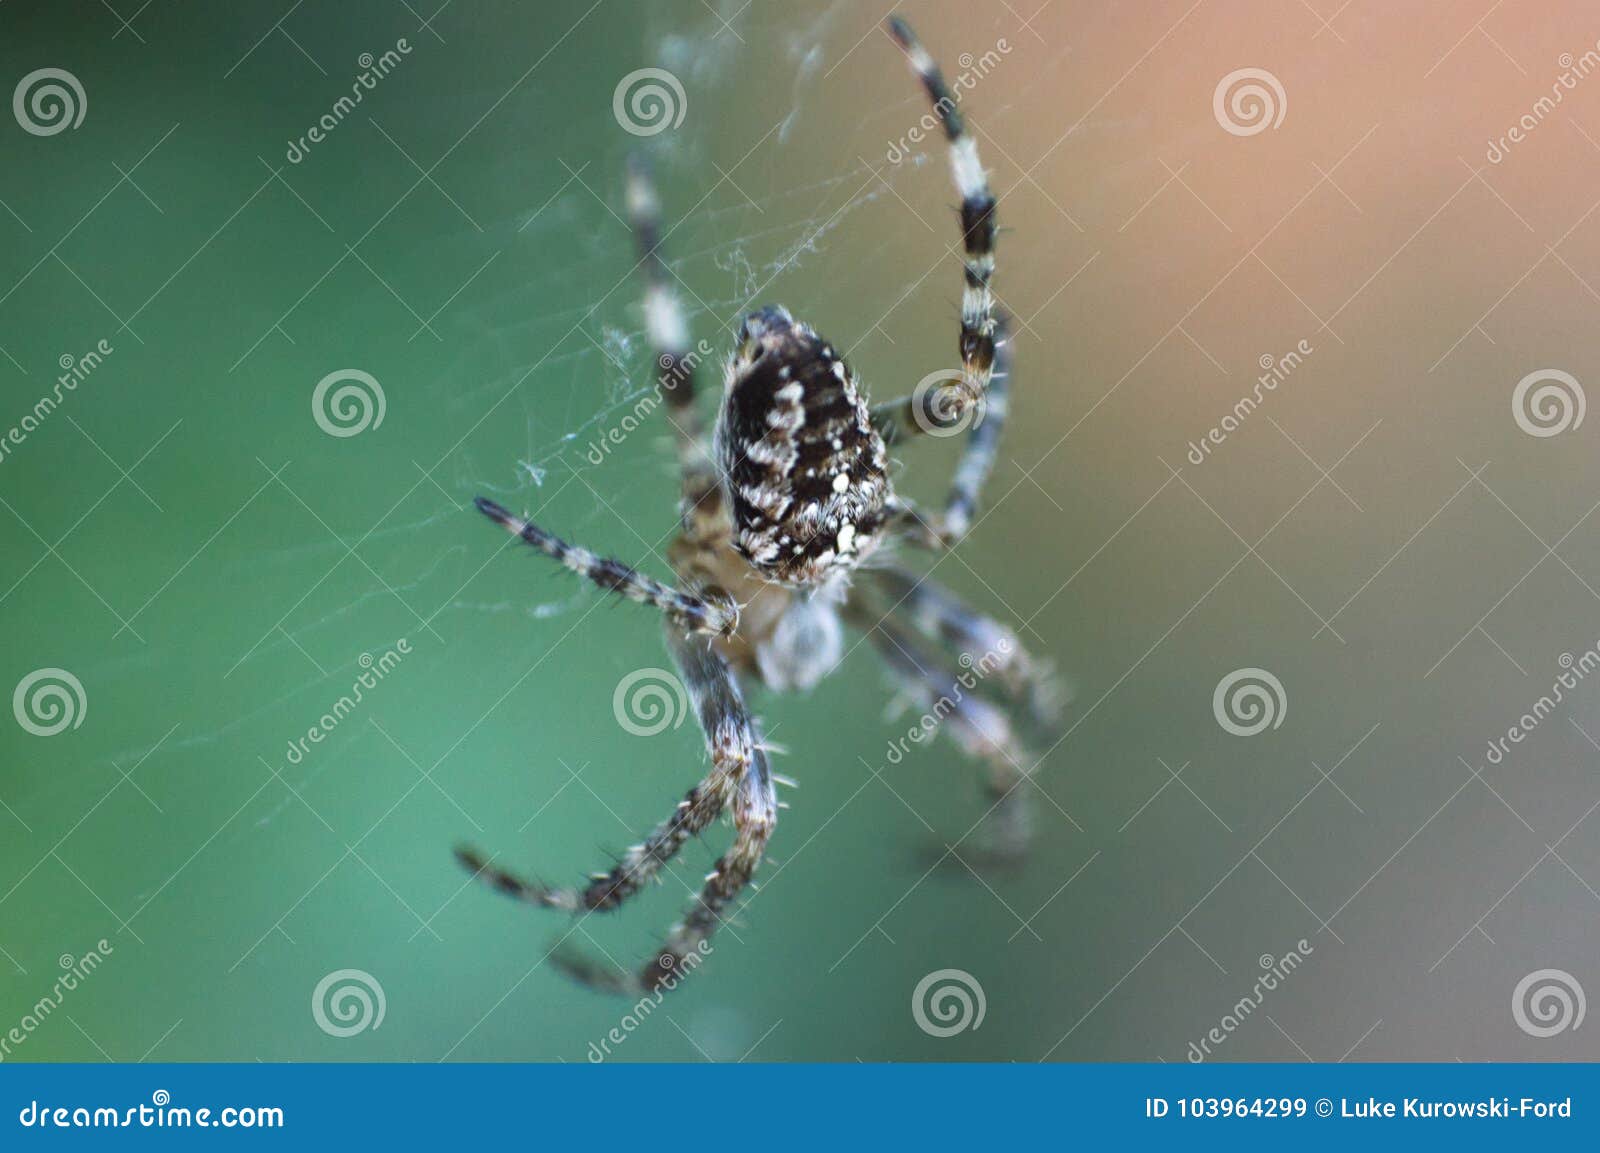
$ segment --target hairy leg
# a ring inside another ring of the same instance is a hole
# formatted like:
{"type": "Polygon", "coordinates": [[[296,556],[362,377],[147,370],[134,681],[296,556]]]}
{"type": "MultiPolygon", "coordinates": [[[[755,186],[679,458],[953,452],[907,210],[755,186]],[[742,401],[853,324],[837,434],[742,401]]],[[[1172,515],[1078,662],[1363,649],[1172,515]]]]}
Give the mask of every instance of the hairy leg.
{"type": "Polygon", "coordinates": [[[897,566],[874,568],[864,574],[864,581],[876,594],[875,605],[883,611],[900,614],[926,636],[936,639],[958,654],[960,665],[993,676],[1007,693],[1025,703],[1034,722],[1049,729],[1058,724],[1064,695],[1050,662],[1037,659],[1024,648],[1015,632],[964,602],[958,595],[932,579],[897,566]]]}
{"type": "Polygon", "coordinates": [[[670,586],[613,559],[602,557],[580,546],[570,544],[485,498],[476,499],[478,509],[513,535],[603,589],[659,609],[669,621],[690,632],[728,636],[734,633],[740,612],[732,597],[722,590],[711,588],[693,592],[670,586]]]}
{"type": "Polygon", "coordinates": [[[920,643],[917,637],[891,617],[874,620],[871,615],[852,608],[849,619],[862,630],[905,691],[965,753],[984,764],[986,790],[995,800],[987,854],[997,859],[1010,860],[1022,855],[1032,832],[1025,782],[1031,759],[1017,737],[1007,712],[977,694],[981,677],[972,667],[957,673],[920,643]]]}
{"type": "Polygon", "coordinates": [[[723,517],[721,490],[709,453],[702,418],[696,405],[699,352],[690,346],[690,337],[672,275],[660,254],[660,207],[645,161],[637,156],[629,159],[627,205],[639,250],[645,283],[644,308],[648,333],[658,371],[658,386],[667,404],[667,418],[674,427],[681,472],[681,515],[685,532],[693,539],[702,539],[715,532],[723,517]]]}

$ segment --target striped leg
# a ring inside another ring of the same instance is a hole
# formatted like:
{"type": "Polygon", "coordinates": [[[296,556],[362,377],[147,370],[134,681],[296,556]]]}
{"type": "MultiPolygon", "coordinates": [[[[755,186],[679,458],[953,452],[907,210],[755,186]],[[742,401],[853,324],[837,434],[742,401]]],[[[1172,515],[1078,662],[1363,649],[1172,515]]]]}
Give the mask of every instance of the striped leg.
{"type": "Polygon", "coordinates": [[[774,783],[758,728],[745,710],[736,682],[723,659],[691,639],[673,639],[675,655],[697,705],[715,767],[712,775],[719,793],[717,811],[731,801],[736,832],[733,843],[707,875],[703,889],[650,961],[636,973],[620,972],[572,950],[558,950],[552,958],[557,965],[584,984],[607,991],[632,994],[674,989],[681,978],[695,969],[709,952],[709,941],[740,892],[748,885],[762,857],[776,820],[777,806],[774,783]]]}
{"type": "Polygon", "coordinates": [[[631,156],[628,169],[627,206],[638,244],[645,281],[644,306],[647,329],[659,372],[658,387],[668,406],[668,420],[674,426],[681,471],[681,514],[686,533],[694,540],[713,535],[722,519],[721,489],[709,454],[701,415],[696,406],[696,371],[701,354],[690,346],[689,335],[673,280],[659,252],[660,232],[659,202],[643,158],[631,156]]]}
{"type": "Polygon", "coordinates": [[[507,895],[533,904],[576,913],[613,910],[655,878],[689,839],[702,833],[731,802],[739,832],[732,848],[719,862],[688,916],[638,978],[620,974],[568,951],[556,951],[554,961],[584,983],[619,992],[654,988],[673,974],[692,951],[705,955],[701,945],[715,929],[726,906],[746,883],[759,860],[776,811],[776,801],[758,731],[726,662],[705,644],[668,629],[668,643],[694,704],[712,761],[710,772],[641,843],[631,846],[612,870],[595,876],[582,888],[552,889],[524,879],[492,865],[476,849],[457,849],[458,859],[476,875],[507,895]]]}
{"type": "Polygon", "coordinates": [[[690,632],[731,636],[738,626],[739,607],[730,595],[720,589],[712,588],[691,592],[667,585],[612,559],[601,557],[580,546],[569,544],[481,496],[475,503],[479,510],[525,542],[601,588],[629,599],[657,607],[673,623],[690,632]]]}
{"type": "Polygon", "coordinates": [[[986,768],[986,791],[995,799],[988,855],[1001,860],[1015,859],[1025,850],[1032,832],[1026,791],[1022,789],[1031,759],[1021,745],[1006,712],[976,694],[983,675],[976,663],[957,674],[925,651],[915,636],[889,617],[874,622],[856,611],[851,614],[902,686],[923,708],[938,730],[946,732],[967,755],[980,761],[986,768]]]}
{"type": "Polygon", "coordinates": [[[924,635],[938,639],[958,654],[961,667],[994,676],[1009,695],[1024,701],[1035,722],[1049,729],[1059,722],[1064,695],[1050,662],[1036,659],[1023,648],[1015,632],[966,604],[957,595],[928,577],[920,577],[905,569],[893,566],[873,569],[866,577],[882,591],[885,611],[901,613],[924,635]]]}
{"type": "Polygon", "coordinates": [[[952,547],[970,530],[983,488],[992,472],[1008,414],[1010,366],[1010,338],[1003,314],[996,321],[995,357],[986,392],[977,409],[952,420],[950,403],[959,390],[953,386],[943,392],[938,387],[872,408],[872,421],[889,446],[920,435],[940,435],[942,430],[960,430],[959,420],[970,421],[965,447],[954,476],[942,521],[925,523],[925,531],[911,536],[934,548],[952,547]]]}

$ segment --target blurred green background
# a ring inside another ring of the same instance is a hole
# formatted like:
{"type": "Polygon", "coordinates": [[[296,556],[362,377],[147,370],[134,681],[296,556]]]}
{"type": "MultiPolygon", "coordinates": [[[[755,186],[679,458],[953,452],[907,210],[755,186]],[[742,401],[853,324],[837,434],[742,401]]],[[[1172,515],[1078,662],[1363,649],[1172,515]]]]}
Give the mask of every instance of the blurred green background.
{"type": "MultiPolygon", "coordinates": [[[[704,764],[693,721],[646,738],[618,727],[611,694],[629,672],[667,662],[650,612],[611,604],[488,529],[469,502],[488,494],[567,536],[661,574],[675,492],[669,439],[650,423],[595,466],[587,447],[631,410],[652,379],[619,185],[629,150],[652,153],[692,328],[721,351],[744,308],[779,300],[834,338],[880,397],[953,363],[960,274],[945,157],[929,142],[894,151],[926,108],[875,8],[848,3],[408,2],[10,3],[0,7],[0,72],[8,91],[41,67],[70,71],[85,94],[82,123],[45,136],[0,123],[0,427],[14,427],[101,340],[112,350],[0,463],[0,684],[63,668],[83,686],[77,726],[50,737],[0,725],[0,1031],[30,1015],[71,958],[109,942],[105,963],[6,1054],[8,1060],[583,1060],[628,1006],[575,988],[543,960],[568,923],[468,885],[449,849],[468,840],[551,882],[578,879],[667,813],[704,764]],[[312,991],[337,969],[362,969],[384,990],[382,1025],[342,1038],[317,1027],[312,991]],[[627,133],[612,110],[619,81],[639,68],[666,68],[683,88],[681,123],[648,137],[627,133]],[[313,417],[313,389],[341,369],[371,374],[385,397],[382,423],[334,437],[313,417]],[[402,638],[410,650],[321,744],[288,749],[402,638]],[[320,142],[291,149],[388,50],[396,62],[320,142]]],[[[1014,872],[963,868],[962,840],[986,805],[977,770],[944,741],[890,766],[894,690],[865,645],[809,697],[755,697],[794,790],[755,895],[701,972],[613,1050],[623,1059],[1179,1060],[1251,990],[1265,958],[1310,945],[1305,963],[1214,1049],[1220,1059],[1599,1057],[1594,1026],[1538,1039],[1515,1025],[1514,987],[1543,967],[1600,990],[1600,764],[1597,692],[1586,684],[1501,765],[1483,753],[1600,634],[1600,481],[1592,421],[1550,438],[1526,436],[1509,412],[1516,381],[1547,366],[1592,380],[1599,266],[1600,80],[1578,89],[1498,166],[1484,153],[1598,34],[1577,3],[1492,17],[1453,3],[1407,13],[1252,4],[1102,6],[905,4],[952,77],[995,53],[965,100],[1002,205],[1000,293],[1019,324],[1012,421],[983,522],[935,574],[1056,662],[1075,693],[1064,741],[1038,754],[1035,852],[1014,872]],[[910,1000],[924,974],[961,968],[985,990],[983,1025],[944,1039],[919,1029],[910,1000]],[[1269,68],[1287,91],[1282,125],[1237,136],[1212,114],[1218,79],[1239,67],[1269,68]],[[1217,724],[1212,690],[1236,668],[1268,668],[1284,687],[1280,725],[1246,739],[1217,724]],[[1187,452],[1300,340],[1315,350],[1202,465],[1187,452]]],[[[671,922],[728,835],[719,827],[622,916],[586,920],[572,940],[633,963],[671,922]]],[[[954,446],[907,446],[900,484],[925,501],[943,494],[954,446]]]]}

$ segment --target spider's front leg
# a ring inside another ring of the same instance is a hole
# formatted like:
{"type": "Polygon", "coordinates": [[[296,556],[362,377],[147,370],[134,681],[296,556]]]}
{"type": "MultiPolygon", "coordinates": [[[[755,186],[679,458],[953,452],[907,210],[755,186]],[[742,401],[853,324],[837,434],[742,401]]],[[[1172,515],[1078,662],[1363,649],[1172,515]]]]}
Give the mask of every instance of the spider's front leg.
{"type": "Polygon", "coordinates": [[[887,443],[918,434],[944,435],[971,422],[966,451],[957,473],[944,516],[924,543],[952,544],[964,536],[972,521],[981,489],[992,468],[1005,415],[1005,387],[1009,344],[1004,319],[997,313],[991,283],[995,269],[996,207],[973,137],[968,133],[956,100],[935,62],[903,19],[890,19],[889,29],[923,84],[949,140],[952,176],[962,200],[960,211],[964,251],[964,286],[959,347],[962,363],[961,378],[873,408],[872,419],[887,443]]]}
{"type": "Polygon", "coordinates": [[[759,732],[726,661],[701,640],[668,627],[668,644],[694,705],[712,762],[711,771],[642,842],[631,847],[610,871],[597,874],[582,888],[549,888],[495,867],[476,850],[458,849],[458,858],[479,877],[507,895],[544,907],[580,913],[613,910],[657,876],[690,838],[703,833],[731,802],[738,832],[732,849],[717,863],[696,903],[650,964],[635,977],[592,962],[572,951],[558,950],[551,959],[581,982],[609,991],[628,992],[653,989],[665,982],[719,925],[723,909],[746,884],[759,861],[776,815],[776,798],[759,732]]]}
{"type": "Polygon", "coordinates": [[[668,620],[693,633],[731,636],[738,626],[739,608],[731,595],[719,589],[685,590],[663,583],[613,559],[602,557],[583,547],[566,542],[529,521],[516,516],[494,502],[480,496],[475,502],[478,509],[513,535],[603,589],[659,609],[668,620]]]}

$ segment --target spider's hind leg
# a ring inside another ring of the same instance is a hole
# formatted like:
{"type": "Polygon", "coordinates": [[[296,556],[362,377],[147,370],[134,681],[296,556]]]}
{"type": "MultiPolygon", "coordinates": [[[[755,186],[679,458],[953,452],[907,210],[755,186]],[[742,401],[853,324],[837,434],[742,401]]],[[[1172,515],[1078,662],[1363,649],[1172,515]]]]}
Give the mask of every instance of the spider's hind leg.
{"type": "Polygon", "coordinates": [[[1026,785],[1032,759],[1020,741],[1008,713],[977,693],[984,674],[975,662],[958,673],[930,653],[915,635],[890,616],[876,620],[858,609],[850,611],[850,620],[861,628],[903,688],[934,723],[968,755],[980,761],[986,769],[985,788],[994,802],[985,817],[988,823],[987,840],[981,851],[993,863],[1009,863],[1023,856],[1031,836],[1031,819],[1026,785]]]}
{"type": "Polygon", "coordinates": [[[865,582],[879,595],[875,598],[881,611],[902,614],[925,636],[935,639],[958,655],[961,666],[985,677],[991,676],[1009,696],[1022,702],[1032,722],[1042,730],[1053,733],[1058,729],[1067,695],[1051,661],[1032,655],[1022,644],[1015,631],[974,608],[940,583],[895,565],[873,568],[864,574],[865,582]]]}

